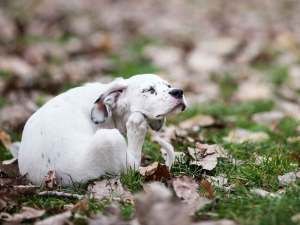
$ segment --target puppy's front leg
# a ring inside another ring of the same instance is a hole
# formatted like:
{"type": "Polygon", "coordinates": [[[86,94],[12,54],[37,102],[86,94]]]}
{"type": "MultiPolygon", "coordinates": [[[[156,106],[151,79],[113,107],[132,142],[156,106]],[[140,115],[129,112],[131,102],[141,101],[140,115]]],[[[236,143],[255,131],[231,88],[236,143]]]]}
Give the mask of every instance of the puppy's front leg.
{"type": "Polygon", "coordinates": [[[128,148],[127,146],[128,162],[130,167],[137,169],[139,168],[141,160],[141,154],[144,141],[148,126],[146,120],[142,114],[138,112],[133,112],[130,116],[126,124],[127,132],[128,148]]]}

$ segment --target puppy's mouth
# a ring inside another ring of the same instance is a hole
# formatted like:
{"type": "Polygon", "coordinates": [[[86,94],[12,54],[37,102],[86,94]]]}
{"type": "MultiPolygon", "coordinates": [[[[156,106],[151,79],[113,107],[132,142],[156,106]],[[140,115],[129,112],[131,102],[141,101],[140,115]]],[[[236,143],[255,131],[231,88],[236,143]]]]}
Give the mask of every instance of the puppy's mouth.
{"type": "Polygon", "coordinates": [[[163,114],[160,114],[155,117],[155,119],[151,119],[144,114],[145,118],[146,118],[149,125],[151,129],[155,130],[156,131],[160,130],[164,124],[166,117],[166,116],[180,111],[184,111],[186,107],[186,105],[185,104],[181,102],[172,108],[167,112],[163,114]]]}
{"type": "Polygon", "coordinates": [[[168,115],[184,111],[186,109],[186,105],[182,102],[180,102],[168,111],[166,113],[157,115],[156,117],[157,119],[161,119],[167,116],[168,115]]]}

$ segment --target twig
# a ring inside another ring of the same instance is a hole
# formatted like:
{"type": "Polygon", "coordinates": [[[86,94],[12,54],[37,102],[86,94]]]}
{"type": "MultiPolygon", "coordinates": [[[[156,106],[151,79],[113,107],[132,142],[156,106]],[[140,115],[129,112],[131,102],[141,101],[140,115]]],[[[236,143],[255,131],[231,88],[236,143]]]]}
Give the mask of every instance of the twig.
{"type": "Polygon", "coordinates": [[[67,192],[54,191],[41,191],[43,192],[39,192],[38,195],[41,196],[56,196],[60,197],[75,198],[80,200],[81,199],[85,196],[77,194],[65,193],[67,192]]]}

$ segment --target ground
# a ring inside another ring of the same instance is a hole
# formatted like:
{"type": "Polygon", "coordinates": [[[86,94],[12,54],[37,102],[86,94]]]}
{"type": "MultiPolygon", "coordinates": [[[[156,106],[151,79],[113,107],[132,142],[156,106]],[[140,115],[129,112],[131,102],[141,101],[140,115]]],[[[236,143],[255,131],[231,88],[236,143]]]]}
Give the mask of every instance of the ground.
{"type": "Polygon", "coordinates": [[[159,203],[146,195],[147,185],[156,180],[171,192],[172,200],[164,197],[164,204],[172,202],[168,209],[188,224],[226,224],[223,219],[227,219],[233,224],[299,224],[300,202],[300,101],[300,40],[297,23],[300,4],[296,1],[238,1],[233,5],[216,1],[192,1],[185,3],[174,0],[164,3],[160,1],[139,2],[133,1],[75,1],[69,4],[57,0],[25,3],[21,1],[5,1],[0,4],[0,55],[0,141],[0,161],[12,159],[5,134],[10,136],[12,142],[20,141],[22,129],[28,117],[50,98],[72,87],[91,81],[107,82],[119,76],[126,78],[139,73],[156,73],[183,89],[190,105],[184,113],[168,118],[165,129],[161,133],[161,137],[171,142],[175,148],[177,159],[169,172],[165,167],[159,145],[153,141],[149,132],[144,143],[142,165],[150,170],[150,175],[139,171],[130,170],[116,178],[106,177],[97,179],[96,184],[105,189],[107,185],[101,186],[101,181],[116,180],[107,196],[88,186],[93,182],[86,184],[76,184],[68,188],[43,186],[33,188],[25,187],[26,192],[13,189],[29,183],[17,177],[13,169],[6,165],[0,167],[0,212],[3,219],[15,214],[27,207],[46,211],[30,218],[23,217],[17,221],[30,224],[64,212],[72,212],[65,219],[76,224],[134,224],[151,224],[140,210],[140,205],[149,207],[148,214],[163,225],[169,223],[155,216],[154,206],[159,203]],[[40,195],[42,191],[51,190],[80,195],[76,196],[40,195]],[[196,209],[174,213],[182,205],[197,205],[196,209]],[[188,194],[177,186],[186,186],[188,194]],[[182,214],[189,214],[188,220],[182,214]],[[93,195],[93,190],[101,197],[93,195]],[[219,153],[217,149],[222,149],[223,153],[219,153]]]}

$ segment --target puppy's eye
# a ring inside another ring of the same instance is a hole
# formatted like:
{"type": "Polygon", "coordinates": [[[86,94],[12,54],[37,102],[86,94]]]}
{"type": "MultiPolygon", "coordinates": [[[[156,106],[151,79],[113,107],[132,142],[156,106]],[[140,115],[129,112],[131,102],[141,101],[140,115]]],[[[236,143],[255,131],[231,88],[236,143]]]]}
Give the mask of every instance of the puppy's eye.
{"type": "Polygon", "coordinates": [[[156,94],[156,91],[153,86],[150,87],[142,90],[142,93],[149,92],[152,94],[156,94]]]}
{"type": "Polygon", "coordinates": [[[171,85],[169,84],[166,86],[169,88],[171,88],[171,85]]]}

